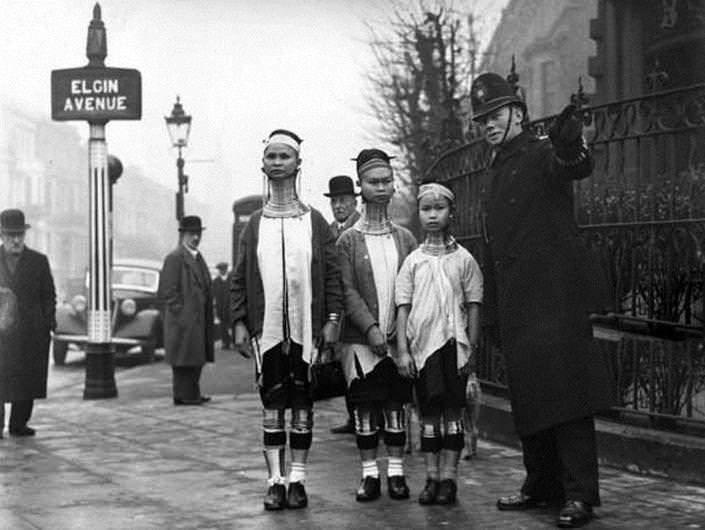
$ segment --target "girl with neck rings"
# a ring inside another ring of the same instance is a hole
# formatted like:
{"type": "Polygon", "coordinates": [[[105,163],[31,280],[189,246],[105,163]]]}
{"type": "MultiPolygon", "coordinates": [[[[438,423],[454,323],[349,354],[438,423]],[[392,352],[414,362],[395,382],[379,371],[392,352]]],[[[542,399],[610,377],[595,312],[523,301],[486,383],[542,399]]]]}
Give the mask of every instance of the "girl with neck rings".
{"type": "Polygon", "coordinates": [[[264,150],[263,169],[268,187],[264,207],[252,215],[243,231],[238,261],[231,277],[231,315],[236,349],[247,357],[254,348],[257,381],[263,405],[263,433],[264,453],[269,473],[268,490],[264,500],[265,510],[305,508],[308,502],[304,485],[308,454],[312,441],[313,413],[310,392],[309,367],[317,355],[318,346],[329,347],[336,340],[338,323],[342,307],[342,293],[334,239],[327,222],[318,211],[301,202],[296,192],[296,181],[301,163],[300,152],[301,139],[290,131],[279,129],[270,134],[264,150]],[[285,487],[285,447],[286,443],[285,410],[291,408],[289,440],[291,455],[288,491],[285,487]]]}
{"type": "Polygon", "coordinates": [[[356,494],[358,502],[372,501],[380,496],[380,482],[377,455],[380,425],[384,422],[384,441],[389,455],[387,477],[389,495],[393,499],[408,499],[409,491],[404,477],[403,458],[406,436],[403,404],[411,400],[411,381],[400,374],[395,361],[396,348],[393,342],[396,326],[396,312],[394,298],[394,285],[398,270],[405,257],[416,247],[416,241],[412,233],[391,221],[388,215],[388,208],[394,189],[394,178],[389,156],[380,149],[364,149],[356,158],[357,170],[363,203],[361,217],[354,225],[340,236],[337,243],[345,300],[345,316],[341,340],[346,351],[344,357],[350,365],[345,370],[348,377],[349,393],[354,412],[356,440],[362,462],[362,480],[356,494]]]}
{"type": "Polygon", "coordinates": [[[483,295],[483,278],[478,264],[469,252],[457,244],[448,230],[454,207],[454,193],[443,185],[433,183],[421,185],[417,196],[420,222],[425,232],[424,243],[405,259],[396,281],[398,363],[403,374],[415,377],[415,389],[421,420],[421,449],[425,456],[427,476],[426,485],[419,498],[421,504],[454,504],[457,494],[457,469],[459,457],[464,444],[464,428],[462,417],[468,376],[474,372],[479,336],[479,309],[483,295]]]}

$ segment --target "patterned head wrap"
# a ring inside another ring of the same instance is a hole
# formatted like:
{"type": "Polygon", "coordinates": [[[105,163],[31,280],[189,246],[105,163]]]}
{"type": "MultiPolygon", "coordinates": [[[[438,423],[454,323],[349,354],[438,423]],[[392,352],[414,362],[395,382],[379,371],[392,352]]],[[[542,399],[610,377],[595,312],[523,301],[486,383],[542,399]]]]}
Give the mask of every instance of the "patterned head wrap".
{"type": "Polygon", "coordinates": [[[389,156],[387,153],[380,149],[362,149],[355,159],[358,177],[360,177],[367,171],[373,168],[379,167],[392,168],[390,161],[393,157],[389,156]]]}
{"type": "Polygon", "coordinates": [[[455,201],[455,195],[450,189],[443,185],[438,183],[428,183],[420,186],[418,192],[417,197],[417,201],[419,201],[425,196],[430,194],[436,197],[445,197],[452,205],[455,201]]]}

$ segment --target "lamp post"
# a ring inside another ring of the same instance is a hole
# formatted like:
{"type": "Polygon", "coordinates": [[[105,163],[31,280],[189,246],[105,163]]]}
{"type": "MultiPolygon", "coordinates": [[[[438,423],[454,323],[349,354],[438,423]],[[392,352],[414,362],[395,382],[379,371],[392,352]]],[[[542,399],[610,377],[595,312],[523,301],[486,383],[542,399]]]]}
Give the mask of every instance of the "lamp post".
{"type": "Polygon", "coordinates": [[[184,215],[184,195],[188,190],[188,176],[183,173],[184,161],[182,157],[182,149],[187,147],[191,124],[192,117],[186,114],[181,103],[178,94],[170,116],[165,116],[165,120],[170,137],[172,145],[178,149],[177,166],[178,190],[176,194],[176,220],[180,222],[184,215]]]}

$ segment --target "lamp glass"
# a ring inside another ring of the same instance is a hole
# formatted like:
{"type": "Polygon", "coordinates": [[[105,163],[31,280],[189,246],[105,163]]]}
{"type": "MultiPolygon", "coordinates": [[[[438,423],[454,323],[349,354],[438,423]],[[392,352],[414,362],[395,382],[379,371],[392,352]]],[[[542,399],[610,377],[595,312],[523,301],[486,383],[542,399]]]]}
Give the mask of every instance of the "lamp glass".
{"type": "Polygon", "coordinates": [[[186,147],[188,142],[189,133],[190,133],[191,122],[190,118],[186,121],[178,120],[178,121],[167,118],[167,126],[173,147],[186,147]]]}

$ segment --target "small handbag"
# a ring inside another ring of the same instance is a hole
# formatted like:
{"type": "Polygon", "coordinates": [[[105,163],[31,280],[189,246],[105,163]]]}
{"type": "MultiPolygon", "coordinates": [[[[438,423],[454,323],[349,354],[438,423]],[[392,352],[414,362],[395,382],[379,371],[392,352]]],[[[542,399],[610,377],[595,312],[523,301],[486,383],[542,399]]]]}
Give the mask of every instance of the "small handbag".
{"type": "Polygon", "coordinates": [[[336,397],[345,395],[347,388],[347,382],[343,370],[341,362],[338,360],[327,361],[314,363],[311,367],[311,396],[314,401],[336,397]]]}

